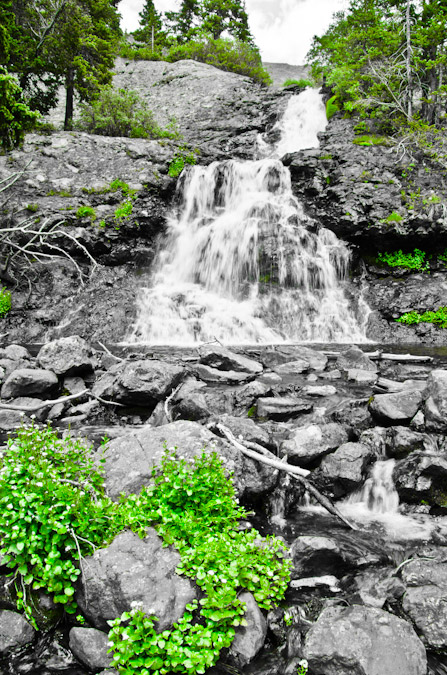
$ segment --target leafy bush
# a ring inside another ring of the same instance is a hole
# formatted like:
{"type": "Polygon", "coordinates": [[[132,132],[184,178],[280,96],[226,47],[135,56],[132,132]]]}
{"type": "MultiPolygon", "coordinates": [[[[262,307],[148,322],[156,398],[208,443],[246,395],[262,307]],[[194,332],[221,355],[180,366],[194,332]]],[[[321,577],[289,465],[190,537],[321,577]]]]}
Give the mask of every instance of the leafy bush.
{"type": "Polygon", "coordinates": [[[400,250],[396,252],[390,253],[386,252],[378,254],[377,261],[385,264],[391,267],[400,267],[410,269],[425,271],[429,272],[429,262],[425,260],[426,256],[425,252],[418,249],[414,249],[414,253],[404,253],[400,250]]]}
{"type": "Polygon", "coordinates": [[[96,219],[96,214],[94,208],[93,208],[89,206],[80,206],[77,210],[75,215],[79,218],[89,217],[92,221],[96,219]]]}
{"type": "Polygon", "coordinates": [[[153,470],[154,484],[143,489],[140,495],[131,495],[127,500],[127,520],[137,524],[142,531],[150,523],[156,523],[157,530],[167,544],[174,544],[179,551],[182,559],[177,571],[195,580],[205,594],[198,605],[197,600],[188,605],[186,614],[170,629],[158,635],[154,629],[155,616],[148,616],[136,607],[110,623],[111,629],[109,636],[114,654],[112,663],[125,673],[142,674],[154,671],[160,675],[171,673],[202,674],[217,661],[221,650],[231,644],[235,634],[235,627],[245,624],[243,603],[237,598],[240,588],[250,589],[261,608],[270,609],[283,597],[289,580],[290,562],[284,558],[285,552],[282,543],[274,538],[262,538],[256,530],[238,530],[238,519],[247,514],[235,501],[233,487],[226,477],[221,461],[216,454],[201,454],[191,466],[184,460],[178,461],[173,454],[166,454],[163,459],[161,471],[153,470]]]}
{"type": "Polygon", "coordinates": [[[394,211],[392,213],[387,216],[384,220],[384,222],[390,222],[388,223],[395,222],[400,222],[403,220],[403,216],[398,213],[394,211]]]}
{"type": "Polygon", "coordinates": [[[229,39],[208,39],[201,41],[193,41],[171,47],[166,58],[167,60],[172,62],[184,59],[191,59],[212,65],[223,70],[248,76],[264,85],[268,85],[272,82],[270,77],[263,67],[258,49],[242,41],[229,39]]]}
{"type": "Polygon", "coordinates": [[[418,324],[422,322],[431,323],[438,325],[442,328],[447,328],[447,307],[443,306],[436,311],[427,311],[421,314],[413,310],[404,314],[398,319],[396,321],[407,325],[418,324]]]}
{"type": "Polygon", "coordinates": [[[0,318],[3,318],[10,311],[11,307],[11,293],[4,288],[0,288],[0,318]]]}
{"type": "Polygon", "coordinates": [[[109,85],[101,88],[99,96],[90,103],[80,104],[80,119],[75,126],[79,129],[94,134],[110,136],[119,136],[137,138],[178,138],[178,132],[172,124],[165,130],[161,129],[154,120],[153,114],[149,109],[143,99],[134,91],[122,89],[117,90],[109,85]]]}
{"type": "Polygon", "coordinates": [[[311,80],[307,79],[286,79],[282,86],[285,87],[294,85],[298,87],[310,87],[314,86],[314,84],[311,80]]]}
{"type": "Polygon", "coordinates": [[[23,100],[23,93],[14,76],[8,73],[4,67],[0,65],[0,145],[3,150],[8,151],[20,145],[23,141],[26,132],[32,129],[40,116],[39,113],[31,111],[23,100]]]}
{"type": "Polygon", "coordinates": [[[168,170],[168,174],[172,177],[177,177],[181,172],[184,168],[186,164],[195,165],[197,161],[197,154],[200,152],[196,149],[192,151],[186,146],[181,146],[176,153],[170,163],[168,170]]]}
{"type": "Polygon", "coordinates": [[[328,120],[330,120],[334,115],[334,114],[340,110],[340,107],[336,95],[334,95],[327,101],[326,106],[326,115],[328,120]]]}

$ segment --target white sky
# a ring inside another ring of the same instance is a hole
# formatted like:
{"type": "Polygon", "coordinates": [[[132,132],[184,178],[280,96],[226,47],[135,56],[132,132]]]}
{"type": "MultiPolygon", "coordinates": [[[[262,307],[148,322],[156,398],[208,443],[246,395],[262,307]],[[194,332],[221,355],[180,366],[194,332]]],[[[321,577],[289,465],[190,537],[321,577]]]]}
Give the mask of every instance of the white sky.
{"type": "MultiPolygon", "coordinates": [[[[333,13],[347,6],[349,0],[246,0],[246,8],[249,18],[250,29],[257,45],[260,49],[263,61],[270,62],[288,63],[294,65],[304,64],[305,56],[310,47],[313,36],[324,32],[329,25],[333,13]]],[[[123,18],[121,27],[131,32],[138,27],[138,15],[144,4],[144,0],[122,0],[118,6],[123,18]]],[[[158,11],[178,10],[182,0],[155,0],[155,5],[158,11]]]]}

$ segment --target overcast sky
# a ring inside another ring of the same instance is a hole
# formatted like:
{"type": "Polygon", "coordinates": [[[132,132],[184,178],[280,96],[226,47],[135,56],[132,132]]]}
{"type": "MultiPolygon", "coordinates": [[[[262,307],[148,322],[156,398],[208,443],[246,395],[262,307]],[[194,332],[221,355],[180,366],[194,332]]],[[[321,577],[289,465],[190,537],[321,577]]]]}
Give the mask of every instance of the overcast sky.
{"type": "MultiPolygon", "coordinates": [[[[349,0],[246,0],[246,7],[249,18],[250,29],[261,52],[262,59],[266,62],[282,62],[294,65],[300,65],[304,63],[305,56],[311,44],[312,38],[315,34],[321,34],[328,26],[334,12],[347,6],[349,0]]],[[[123,18],[122,28],[132,32],[138,27],[138,15],[144,4],[144,0],[122,0],[118,6],[123,18]]],[[[182,0],[155,0],[155,6],[159,11],[178,10],[182,0]]]]}

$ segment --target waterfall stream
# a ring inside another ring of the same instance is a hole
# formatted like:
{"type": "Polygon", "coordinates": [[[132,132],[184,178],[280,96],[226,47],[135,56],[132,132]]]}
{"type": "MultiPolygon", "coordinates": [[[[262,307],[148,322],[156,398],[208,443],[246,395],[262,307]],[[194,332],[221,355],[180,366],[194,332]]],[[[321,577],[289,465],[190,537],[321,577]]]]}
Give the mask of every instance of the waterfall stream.
{"type": "MultiPolygon", "coordinates": [[[[286,153],[318,145],[317,133],[325,128],[326,118],[321,98],[313,89],[290,99],[286,112],[278,124],[280,139],[276,145],[267,147],[269,157],[254,161],[231,160],[187,168],[179,182],[182,198],[180,208],[170,217],[167,238],[155,264],[149,286],[140,289],[138,300],[138,315],[131,340],[154,344],[188,344],[216,339],[226,343],[240,344],[293,341],[346,342],[365,342],[363,327],[367,307],[358,299],[349,301],[345,291],[350,254],[346,245],[327,229],[321,228],[304,213],[303,206],[293,195],[289,170],[277,158],[286,153]]],[[[267,154],[265,143],[260,154],[267,154]]]]}

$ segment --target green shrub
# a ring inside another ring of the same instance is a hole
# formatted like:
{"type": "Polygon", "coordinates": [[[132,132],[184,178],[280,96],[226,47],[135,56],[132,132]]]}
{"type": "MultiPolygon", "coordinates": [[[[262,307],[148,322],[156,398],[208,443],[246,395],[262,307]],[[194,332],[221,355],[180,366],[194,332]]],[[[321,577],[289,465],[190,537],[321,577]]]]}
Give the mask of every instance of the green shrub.
{"type": "Polygon", "coordinates": [[[168,173],[171,177],[177,177],[181,172],[184,168],[186,164],[195,165],[197,161],[198,149],[191,150],[186,146],[180,146],[178,150],[169,164],[168,173]]]}
{"type": "Polygon", "coordinates": [[[26,132],[32,129],[40,116],[37,112],[31,111],[24,101],[23,97],[23,93],[15,77],[7,72],[3,66],[0,66],[0,147],[5,151],[10,150],[22,144],[26,132]]]}
{"type": "Polygon", "coordinates": [[[447,263],[447,250],[446,248],[443,254],[438,255],[438,259],[442,261],[447,263]]]}
{"type": "Polygon", "coordinates": [[[76,213],[76,217],[81,218],[87,217],[91,219],[91,220],[95,220],[96,218],[96,214],[95,209],[89,206],[81,206],[77,209],[76,213]]]}
{"type": "Polygon", "coordinates": [[[390,139],[387,137],[374,134],[364,134],[366,135],[361,135],[354,138],[353,143],[360,146],[378,146],[382,145],[386,146],[390,144],[390,139]]]}
{"type": "Polygon", "coordinates": [[[184,59],[191,59],[212,65],[223,70],[248,76],[265,85],[269,85],[272,81],[268,73],[264,70],[258,49],[242,41],[229,39],[208,39],[201,41],[191,41],[184,44],[171,47],[166,58],[167,60],[172,62],[184,59]]]}
{"type": "Polygon", "coordinates": [[[413,253],[404,253],[400,250],[396,252],[390,253],[386,252],[378,254],[377,261],[385,264],[391,267],[399,267],[416,270],[429,271],[429,262],[425,260],[426,256],[425,252],[415,248],[413,253]]]}
{"type": "Polygon", "coordinates": [[[327,120],[330,120],[334,115],[334,114],[340,110],[340,106],[336,95],[334,95],[327,101],[326,106],[326,112],[327,120]]]}
{"type": "Polygon", "coordinates": [[[447,328],[447,307],[443,306],[436,311],[427,311],[422,314],[420,314],[414,310],[404,314],[398,319],[395,321],[409,325],[422,323],[420,322],[432,323],[441,327],[442,328],[447,328]]]}
{"type": "Polygon", "coordinates": [[[39,205],[34,203],[30,203],[25,207],[28,212],[34,213],[38,211],[39,207],[39,205]]]}
{"type": "Polygon", "coordinates": [[[310,87],[314,86],[314,84],[311,80],[307,79],[286,79],[282,86],[285,87],[294,85],[298,87],[310,87]]]}
{"type": "Polygon", "coordinates": [[[398,213],[394,211],[392,213],[387,216],[384,220],[384,222],[389,222],[387,223],[396,222],[400,222],[403,220],[403,216],[398,213]]]}
{"type": "Polygon", "coordinates": [[[109,85],[101,88],[99,96],[90,103],[80,104],[80,119],[75,126],[79,129],[94,134],[109,136],[117,136],[137,138],[178,138],[178,131],[171,126],[164,130],[159,127],[155,121],[152,112],[144,101],[135,91],[114,88],[109,85]]]}
{"type": "Polygon", "coordinates": [[[3,318],[10,311],[11,307],[11,293],[4,288],[0,288],[0,318],[3,318]]]}

